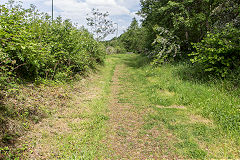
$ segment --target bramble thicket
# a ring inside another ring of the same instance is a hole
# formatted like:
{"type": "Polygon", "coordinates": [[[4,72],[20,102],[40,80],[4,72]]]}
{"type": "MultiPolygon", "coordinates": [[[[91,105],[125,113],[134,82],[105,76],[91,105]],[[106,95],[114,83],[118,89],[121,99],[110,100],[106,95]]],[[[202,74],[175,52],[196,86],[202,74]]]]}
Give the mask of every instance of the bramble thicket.
{"type": "Polygon", "coordinates": [[[10,8],[5,5],[0,5],[0,65],[1,69],[0,76],[0,86],[1,90],[7,87],[11,84],[14,84],[14,81],[24,79],[33,81],[42,79],[55,80],[69,80],[77,73],[81,73],[93,67],[98,63],[102,63],[105,55],[105,48],[101,43],[96,41],[90,33],[85,28],[78,28],[69,20],[63,20],[59,17],[52,21],[50,16],[44,13],[41,13],[37,11],[36,7],[32,6],[28,9],[21,8],[21,5],[15,5],[14,7],[10,8]]]}

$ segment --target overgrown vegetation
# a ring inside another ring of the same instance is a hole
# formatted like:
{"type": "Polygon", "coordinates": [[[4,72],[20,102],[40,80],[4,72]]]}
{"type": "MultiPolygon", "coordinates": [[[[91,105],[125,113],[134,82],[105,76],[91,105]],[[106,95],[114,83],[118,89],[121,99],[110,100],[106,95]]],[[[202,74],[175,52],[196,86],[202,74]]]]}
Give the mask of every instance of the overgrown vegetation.
{"type": "MultiPolygon", "coordinates": [[[[105,56],[105,48],[103,44],[95,40],[92,35],[85,28],[79,28],[69,20],[64,20],[60,17],[59,17],[52,21],[50,16],[45,13],[40,13],[33,4],[28,10],[24,8],[19,4],[9,1],[9,3],[4,5],[0,5],[0,90],[0,124],[1,128],[0,139],[0,147],[3,147],[16,137],[11,135],[14,134],[15,119],[16,120],[25,124],[27,119],[31,120],[31,116],[42,116],[41,106],[32,106],[22,105],[24,98],[19,101],[17,93],[21,96],[21,89],[19,89],[19,84],[28,82],[32,83],[37,82],[53,81],[57,82],[64,81],[69,81],[73,79],[76,74],[82,74],[91,69],[95,68],[96,64],[102,64],[105,56]],[[12,103],[8,103],[11,98],[16,99],[11,101],[12,103]]],[[[0,152],[5,149],[1,148],[0,152]]]]}
{"type": "Polygon", "coordinates": [[[136,19],[137,18],[133,18],[131,23],[130,25],[125,32],[118,37],[115,37],[111,40],[105,42],[105,45],[109,47],[110,48],[108,48],[110,52],[109,51],[110,55],[112,53],[120,54],[125,53],[142,53],[146,52],[147,36],[147,30],[143,27],[141,27],[136,19]]]}
{"type": "Polygon", "coordinates": [[[211,33],[211,32],[207,34],[207,35],[201,42],[193,44],[193,46],[197,50],[191,54],[190,54],[193,58],[190,60],[194,63],[200,64],[205,71],[211,72],[216,74],[222,77],[224,77],[231,73],[234,70],[239,69],[240,65],[240,34],[240,30],[236,28],[231,25],[227,25],[222,29],[220,31],[215,29],[215,32],[211,33]]]}
{"type": "Polygon", "coordinates": [[[113,39],[109,41],[105,41],[104,43],[107,48],[107,54],[125,54],[127,51],[122,41],[121,41],[117,38],[116,37],[114,38],[113,39]]]}
{"type": "Polygon", "coordinates": [[[126,32],[119,38],[125,45],[126,49],[137,53],[138,52],[146,54],[153,60],[154,64],[160,64],[180,60],[189,61],[189,60],[204,71],[213,74],[224,77],[235,69],[239,68],[239,43],[240,9],[239,1],[235,0],[210,0],[212,1],[205,0],[201,1],[197,0],[187,0],[181,1],[175,0],[171,1],[167,0],[158,1],[150,0],[140,0],[141,9],[138,13],[142,18],[142,23],[140,27],[134,18],[132,23],[126,32]]]}
{"type": "MultiPolygon", "coordinates": [[[[138,13],[142,18],[140,25],[135,17],[131,24],[123,34],[109,41],[101,42],[107,35],[114,32],[113,23],[107,18],[109,14],[93,9],[91,17],[87,17],[88,25],[92,27],[96,38],[84,28],[79,28],[69,20],[63,20],[60,16],[52,21],[50,16],[45,13],[40,13],[35,6],[25,9],[19,4],[15,4],[11,1],[5,5],[0,5],[0,159],[17,159],[20,153],[24,153],[26,146],[16,149],[14,145],[19,136],[34,123],[38,123],[41,119],[56,112],[67,111],[69,119],[76,115],[76,123],[64,121],[65,129],[70,129],[75,132],[70,136],[67,131],[64,136],[57,136],[49,141],[53,145],[58,142],[58,158],[67,158],[80,159],[84,157],[90,158],[109,157],[106,146],[102,142],[106,128],[105,123],[109,118],[106,114],[109,101],[110,89],[114,68],[117,63],[127,67],[124,78],[119,77],[119,82],[125,87],[120,87],[122,91],[117,103],[132,103],[136,110],[146,109],[145,123],[140,133],[152,135],[152,129],[166,130],[175,137],[168,146],[171,152],[186,158],[202,159],[211,158],[239,158],[240,114],[239,110],[240,76],[240,0],[160,0],[140,0],[141,9],[138,13]],[[110,55],[101,78],[94,81],[95,85],[101,86],[102,92],[97,95],[98,91],[92,95],[85,95],[86,100],[80,99],[85,108],[80,108],[78,100],[70,108],[65,108],[70,97],[78,98],[82,96],[73,88],[59,85],[59,82],[70,82],[76,75],[84,73],[104,62],[106,52],[110,54],[139,53],[143,55],[110,55]],[[58,86],[55,88],[41,85],[51,81],[58,86]],[[76,96],[69,96],[65,90],[70,90],[76,96]],[[82,151],[78,153],[80,145],[83,145],[82,151]],[[69,141],[74,142],[74,146],[69,141]]],[[[48,135],[55,136],[42,130],[42,140],[48,142],[48,135]]],[[[68,117],[64,114],[56,114],[58,120],[64,116],[68,117]]],[[[50,152],[48,157],[55,158],[50,152]]],[[[150,137],[157,141],[159,137],[150,137]]]]}
{"type": "Polygon", "coordinates": [[[156,37],[157,36],[152,45],[153,45],[153,50],[149,55],[153,60],[153,64],[161,64],[165,62],[172,62],[178,55],[180,48],[180,46],[176,43],[177,37],[175,36],[169,31],[161,27],[156,26],[153,30],[157,33],[156,37]]]}
{"type": "Polygon", "coordinates": [[[88,33],[88,31],[83,28],[78,29],[70,20],[62,20],[61,16],[52,22],[49,16],[43,13],[39,13],[33,5],[30,9],[24,9],[19,5],[9,9],[2,5],[1,8],[1,51],[1,73],[7,76],[12,75],[16,75],[17,77],[26,78],[33,80],[41,78],[50,79],[69,79],[76,73],[85,71],[89,68],[93,67],[97,63],[102,63],[104,56],[104,47],[93,39],[92,35],[88,33]]]}
{"type": "Polygon", "coordinates": [[[119,37],[119,41],[122,42],[127,51],[130,52],[141,53],[145,51],[146,41],[146,33],[145,28],[141,28],[136,19],[137,18],[133,18],[131,23],[127,30],[119,37]]]}

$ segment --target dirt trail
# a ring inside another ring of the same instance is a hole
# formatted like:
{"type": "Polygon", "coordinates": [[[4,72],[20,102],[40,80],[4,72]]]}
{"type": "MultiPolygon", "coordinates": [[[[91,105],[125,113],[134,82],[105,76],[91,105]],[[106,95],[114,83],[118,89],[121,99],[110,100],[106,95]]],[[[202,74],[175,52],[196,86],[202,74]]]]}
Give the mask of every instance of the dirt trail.
{"type": "Polygon", "coordinates": [[[144,111],[140,112],[134,111],[134,107],[130,104],[126,103],[119,103],[119,92],[122,86],[120,83],[119,78],[121,77],[126,66],[122,65],[117,65],[113,76],[112,81],[111,92],[112,98],[109,105],[110,115],[109,126],[110,130],[108,133],[108,141],[109,145],[114,152],[112,156],[115,159],[123,159],[121,158],[130,159],[170,159],[177,158],[172,155],[163,155],[168,148],[166,142],[158,141],[155,139],[160,135],[164,135],[164,138],[171,138],[171,135],[166,134],[164,130],[160,131],[154,128],[147,134],[141,134],[140,131],[143,126],[144,122],[144,111]]]}
{"type": "MultiPolygon", "coordinates": [[[[153,90],[159,80],[155,77],[141,77],[145,75],[145,70],[141,70],[128,63],[131,57],[127,57],[119,55],[113,55],[106,60],[106,63],[97,74],[93,73],[87,78],[75,83],[72,87],[68,87],[63,91],[56,95],[63,100],[53,105],[46,103],[50,106],[45,108],[52,112],[44,119],[31,127],[27,135],[21,138],[19,148],[26,148],[23,159],[108,159],[112,160],[117,159],[135,159],[139,160],[156,159],[210,159],[218,157],[222,158],[234,154],[238,155],[239,147],[237,146],[225,136],[219,137],[218,131],[212,121],[190,111],[187,106],[175,105],[166,106],[159,104],[155,104],[154,100],[149,99],[153,96],[160,99],[165,96],[170,100],[174,93],[164,89],[153,90]],[[65,99],[61,98],[61,95],[65,95],[65,99]]],[[[48,103],[48,98],[43,99],[48,103]]]]}
{"type": "Polygon", "coordinates": [[[28,150],[24,154],[27,159],[68,159],[74,156],[77,160],[85,157],[88,159],[173,159],[179,159],[172,151],[172,147],[168,142],[176,140],[169,130],[160,124],[150,129],[145,130],[144,127],[146,124],[145,118],[150,113],[155,112],[152,108],[144,107],[136,107],[135,103],[141,99],[135,101],[134,91],[131,85],[123,82],[131,76],[128,73],[130,70],[129,66],[125,65],[123,61],[120,64],[119,61],[113,59],[109,64],[99,75],[95,75],[75,84],[73,88],[69,90],[71,97],[65,105],[56,107],[54,114],[45,119],[39,123],[33,126],[31,130],[26,137],[23,137],[22,141],[27,141],[28,150]],[[129,92],[131,100],[122,101],[129,92]],[[114,75],[111,74],[114,69],[114,75]]]}

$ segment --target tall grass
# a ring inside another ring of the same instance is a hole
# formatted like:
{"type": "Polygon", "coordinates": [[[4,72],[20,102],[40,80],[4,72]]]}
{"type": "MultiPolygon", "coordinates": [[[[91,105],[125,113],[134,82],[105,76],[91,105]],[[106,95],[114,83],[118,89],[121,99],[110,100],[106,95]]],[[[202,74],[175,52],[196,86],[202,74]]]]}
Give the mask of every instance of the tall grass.
{"type": "Polygon", "coordinates": [[[148,61],[147,57],[138,56],[134,56],[131,61],[127,62],[131,67],[139,68],[141,65],[141,72],[137,73],[144,79],[143,83],[148,84],[148,90],[141,90],[150,96],[147,96],[151,102],[156,105],[162,105],[167,106],[175,104],[179,105],[183,105],[188,107],[195,112],[202,115],[204,117],[212,119],[218,125],[227,133],[235,136],[238,140],[240,142],[238,138],[240,131],[240,101],[239,97],[240,89],[236,82],[239,82],[237,76],[238,75],[229,75],[229,78],[224,79],[220,79],[216,77],[204,74],[201,74],[201,71],[194,71],[191,65],[187,63],[165,64],[158,67],[153,67],[150,65],[145,65],[148,61]],[[169,91],[168,92],[173,95],[162,97],[160,94],[159,90],[169,91]]]}

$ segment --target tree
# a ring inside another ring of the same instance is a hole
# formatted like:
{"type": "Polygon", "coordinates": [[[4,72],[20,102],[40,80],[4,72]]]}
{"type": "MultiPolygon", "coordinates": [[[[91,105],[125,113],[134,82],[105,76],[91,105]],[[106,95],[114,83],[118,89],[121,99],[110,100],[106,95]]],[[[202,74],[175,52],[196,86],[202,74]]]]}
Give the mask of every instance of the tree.
{"type": "Polygon", "coordinates": [[[102,13],[97,9],[92,9],[92,13],[91,11],[92,16],[86,18],[87,22],[88,20],[87,25],[93,28],[92,29],[92,30],[96,37],[96,38],[98,41],[103,40],[110,34],[113,34],[116,30],[113,26],[113,22],[108,18],[109,14],[108,12],[102,13]]]}
{"type": "Polygon", "coordinates": [[[152,51],[147,54],[154,59],[154,61],[160,62],[172,60],[184,59],[191,57],[191,61],[199,65],[206,71],[218,74],[223,77],[225,76],[233,70],[239,68],[240,64],[239,47],[240,7],[240,0],[163,0],[159,1],[155,0],[141,0],[141,9],[138,14],[142,16],[143,20],[142,25],[149,30],[150,43],[149,48],[152,51]],[[180,52],[176,53],[178,50],[180,44],[180,52]]]}
{"type": "Polygon", "coordinates": [[[127,50],[127,51],[132,52],[138,53],[139,52],[143,52],[145,48],[146,36],[146,32],[145,28],[140,26],[137,21],[134,17],[130,25],[126,31],[120,37],[121,43],[122,41],[124,45],[127,50]]]}
{"type": "MultiPolygon", "coordinates": [[[[209,18],[211,11],[215,4],[213,0],[208,1],[206,0],[201,1],[197,0],[186,0],[182,1],[174,0],[171,1],[167,0],[156,1],[152,0],[141,0],[141,9],[139,13],[144,19],[143,24],[144,26],[149,27],[153,30],[154,26],[157,25],[166,29],[174,33],[178,37],[180,38],[181,42],[181,47],[183,51],[189,51],[189,47],[191,42],[199,42],[204,36],[210,28],[210,22],[209,18]]],[[[153,39],[155,38],[157,37],[153,37],[153,39]]]]}
{"type": "Polygon", "coordinates": [[[124,43],[127,50],[132,52],[135,51],[136,51],[137,44],[139,43],[137,35],[137,30],[139,29],[139,25],[136,19],[137,18],[133,18],[133,19],[130,25],[127,30],[121,37],[121,39],[124,43]]]}
{"type": "Polygon", "coordinates": [[[138,22],[135,17],[132,19],[132,21],[128,29],[129,30],[136,30],[140,27],[139,26],[138,22]]]}

